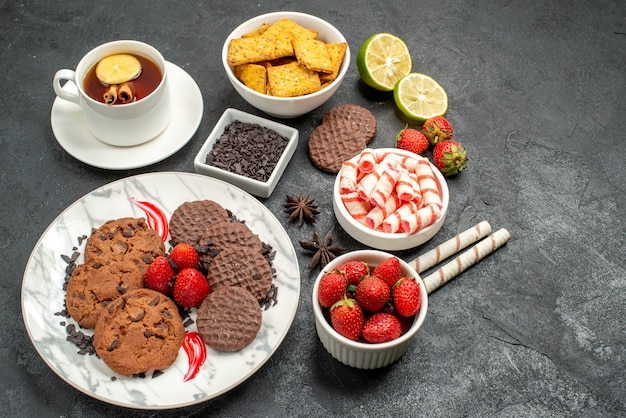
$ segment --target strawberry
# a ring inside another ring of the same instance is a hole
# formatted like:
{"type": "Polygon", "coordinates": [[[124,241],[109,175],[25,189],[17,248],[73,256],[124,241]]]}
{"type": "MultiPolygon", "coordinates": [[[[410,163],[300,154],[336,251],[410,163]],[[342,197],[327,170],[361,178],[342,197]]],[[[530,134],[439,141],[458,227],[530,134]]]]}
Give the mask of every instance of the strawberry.
{"type": "Polygon", "coordinates": [[[364,322],[364,315],[360,306],[352,299],[346,297],[336,302],[330,309],[330,318],[333,329],[341,335],[351,340],[357,341],[360,337],[364,322]]]}
{"type": "Polygon", "coordinates": [[[324,274],[321,278],[318,287],[318,300],[321,306],[327,308],[332,306],[336,302],[342,298],[346,292],[346,289],[348,285],[348,280],[342,272],[338,271],[332,271],[324,274]]]}
{"type": "Polygon", "coordinates": [[[169,259],[173,262],[174,266],[180,271],[186,268],[198,268],[199,257],[197,252],[195,248],[190,244],[180,243],[175,246],[172,250],[169,255],[169,259]]]}
{"type": "Polygon", "coordinates": [[[154,260],[147,268],[144,277],[144,287],[157,291],[169,296],[172,292],[172,281],[174,276],[174,272],[168,260],[163,256],[157,256],[154,260]]]}
{"type": "Polygon", "coordinates": [[[355,295],[355,299],[364,310],[371,312],[376,312],[383,308],[388,301],[390,296],[390,287],[379,277],[375,275],[366,277],[360,281],[356,288],[355,295]]]}
{"type": "Polygon", "coordinates": [[[466,161],[467,161],[466,149],[459,143],[455,141],[449,140],[438,143],[433,150],[433,160],[437,168],[446,176],[452,176],[456,175],[465,168],[467,167],[466,161]]]}
{"type": "Polygon", "coordinates": [[[175,280],[173,288],[173,296],[175,301],[182,307],[187,308],[198,307],[208,295],[210,291],[209,285],[203,274],[199,271],[193,268],[185,268],[179,272],[175,280]]]}
{"type": "Polygon", "coordinates": [[[380,277],[388,286],[391,289],[400,278],[401,276],[401,269],[399,259],[396,257],[389,257],[380,264],[374,268],[371,274],[380,277]]]}
{"type": "Polygon", "coordinates": [[[453,129],[449,122],[445,117],[441,116],[436,116],[431,118],[424,122],[421,132],[426,136],[430,145],[433,146],[440,142],[452,139],[453,133],[453,129]]]}
{"type": "Polygon", "coordinates": [[[392,298],[395,309],[398,314],[404,317],[409,317],[415,315],[420,310],[421,302],[420,286],[415,279],[411,277],[407,277],[399,280],[393,288],[393,294],[392,298]]]}
{"type": "Polygon", "coordinates": [[[338,270],[344,273],[348,281],[348,285],[357,285],[359,281],[370,273],[369,266],[363,261],[354,260],[352,261],[348,261],[338,268],[338,270]]]}
{"type": "Polygon", "coordinates": [[[429,145],[429,141],[423,133],[416,129],[406,127],[406,128],[399,132],[396,137],[396,144],[398,148],[404,150],[412,152],[421,155],[428,149],[429,145]]]}
{"type": "Polygon", "coordinates": [[[374,344],[387,342],[397,339],[402,333],[402,329],[400,321],[393,314],[379,312],[373,315],[368,319],[363,328],[362,333],[363,338],[368,342],[374,344]]]}

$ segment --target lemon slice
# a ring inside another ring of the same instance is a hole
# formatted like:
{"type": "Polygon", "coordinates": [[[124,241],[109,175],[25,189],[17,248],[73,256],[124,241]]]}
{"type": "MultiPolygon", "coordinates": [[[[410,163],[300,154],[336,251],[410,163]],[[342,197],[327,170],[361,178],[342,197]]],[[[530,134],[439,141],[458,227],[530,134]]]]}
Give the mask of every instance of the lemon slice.
{"type": "Polygon", "coordinates": [[[399,37],[386,33],[378,33],[367,39],[361,46],[358,52],[356,61],[359,74],[364,83],[378,90],[385,91],[392,91],[398,80],[410,73],[412,66],[411,56],[405,43],[399,37]]]}
{"type": "Polygon", "coordinates": [[[127,54],[114,54],[106,57],[100,60],[97,65],[95,70],[97,78],[103,83],[111,85],[120,84],[136,78],[141,72],[142,68],[140,61],[135,56],[127,54]]]}
{"type": "Polygon", "coordinates": [[[448,108],[448,98],[447,94],[440,84],[430,77],[420,73],[411,73],[399,80],[394,89],[394,99],[397,106],[402,113],[408,118],[417,122],[423,122],[432,117],[444,115],[448,108]]]}

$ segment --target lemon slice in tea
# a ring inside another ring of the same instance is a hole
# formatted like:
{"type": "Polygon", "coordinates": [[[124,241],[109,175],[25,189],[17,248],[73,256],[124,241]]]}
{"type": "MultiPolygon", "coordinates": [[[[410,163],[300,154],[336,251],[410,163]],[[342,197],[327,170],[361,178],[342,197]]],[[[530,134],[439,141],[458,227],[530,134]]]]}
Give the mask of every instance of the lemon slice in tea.
{"type": "Polygon", "coordinates": [[[103,83],[111,85],[120,84],[136,78],[141,73],[142,67],[140,62],[135,56],[128,54],[114,54],[106,57],[100,60],[97,65],[95,70],[97,78],[103,83]]]}
{"type": "Polygon", "coordinates": [[[410,73],[412,66],[411,57],[407,46],[401,39],[388,33],[378,33],[367,39],[361,46],[358,52],[356,61],[359,74],[364,83],[378,90],[385,91],[392,91],[398,80],[410,73]]]}
{"type": "Polygon", "coordinates": [[[423,122],[432,117],[444,115],[448,108],[448,98],[447,94],[441,85],[429,76],[419,73],[411,73],[399,80],[394,89],[394,100],[400,111],[408,118],[413,121],[419,122],[423,122]]]}

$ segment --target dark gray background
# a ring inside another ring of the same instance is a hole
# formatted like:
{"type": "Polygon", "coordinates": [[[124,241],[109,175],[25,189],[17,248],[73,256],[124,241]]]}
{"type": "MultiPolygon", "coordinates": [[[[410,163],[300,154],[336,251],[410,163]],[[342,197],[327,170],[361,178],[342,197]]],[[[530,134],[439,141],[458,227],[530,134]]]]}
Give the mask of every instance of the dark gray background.
{"type": "Polygon", "coordinates": [[[229,416],[626,416],[625,386],[626,338],[624,223],[626,98],[626,6],[622,0],[497,2],[484,0],[255,2],[236,0],[222,2],[8,1],[0,1],[0,176],[1,180],[0,243],[4,258],[0,297],[0,416],[57,416],[55,417],[220,415],[229,416]],[[99,402],[71,388],[45,365],[28,338],[21,315],[20,286],[27,258],[43,231],[65,207],[95,188],[128,175],[156,171],[194,171],[192,160],[224,109],[229,106],[261,115],[238,96],[228,82],[219,60],[223,40],[240,22],[260,13],[288,9],[311,13],[330,21],[344,33],[354,53],[348,76],[332,100],[308,115],[286,122],[300,130],[301,143],[272,197],[262,201],[283,221],[299,255],[302,285],[300,305],[292,328],[275,356],[250,379],[223,397],[195,406],[168,412],[131,411],[99,402]],[[334,229],[337,243],[351,249],[363,248],[338,227],[332,213],[331,188],[334,177],[313,167],[307,157],[306,140],[327,110],[340,103],[356,103],[373,111],[380,127],[372,147],[394,146],[394,136],[403,126],[390,95],[375,92],[360,83],[354,59],[359,46],[369,35],[386,30],[403,38],[411,50],[414,70],[431,75],[443,85],[451,98],[448,116],[470,157],[470,167],[450,182],[450,210],[442,231],[426,245],[397,254],[409,260],[482,220],[511,231],[510,243],[431,295],[427,321],[403,359],[391,367],[374,371],[353,370],[331,359],[315,335],[310,298],[314,272],[307,268],[310,257],[299,248],[298,240],[310,238],[315,227],[323,234],[334,229]],[[138,39],[156,46],[168,60],[184,68],[198,83],[204,98],[204,116],[196,135],[182,150],[163,162],[137,170],[110,171],[93,168],[73,159],[57,143],[50,128],[50,110],[55,97],[51,83],[55,70],[73,67],[88,50],[104,42],[123,38],[138,39]],[[287,224],[282,209],[286,194],[310,193],[321,209],[316,227],[287,224]]]}

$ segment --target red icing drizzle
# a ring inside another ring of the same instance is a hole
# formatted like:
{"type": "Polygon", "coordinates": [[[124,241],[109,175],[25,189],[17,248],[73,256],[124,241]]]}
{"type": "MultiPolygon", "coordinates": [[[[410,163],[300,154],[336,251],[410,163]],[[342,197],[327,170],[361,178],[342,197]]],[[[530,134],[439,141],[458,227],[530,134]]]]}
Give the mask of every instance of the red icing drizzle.
{"type": "Polygon", "coordinates": [[[163,242],[166,242],[168,235],[168,223],[165,214],[155,205],[149,202],[140,201],[133,197],[131,197],[131,201],[138,207],[145,212],[147,219],[148,224],[150,227],[158,232],[163,242]]]}
{"type": "Polygon", "coordinates": [[[206,359],[206,346],[200,334],[196,332],[189,332],[185,334],[183,341],[182,346],[186,353],[188,358],[189,369],[185,375],[183,381],[187,381],[193,379],[197,374],[200,368],[204,363],[206,359]]]}

